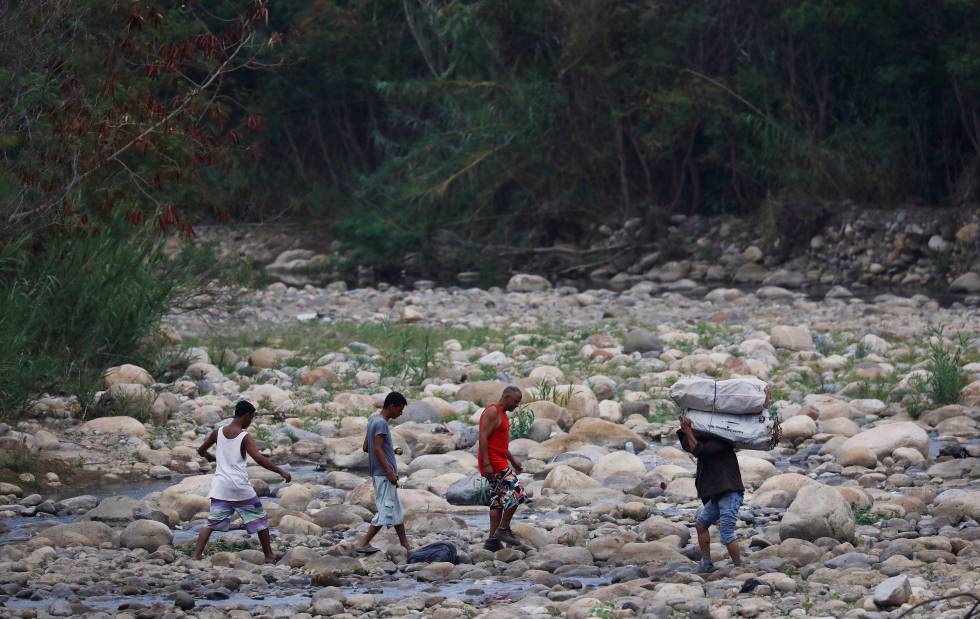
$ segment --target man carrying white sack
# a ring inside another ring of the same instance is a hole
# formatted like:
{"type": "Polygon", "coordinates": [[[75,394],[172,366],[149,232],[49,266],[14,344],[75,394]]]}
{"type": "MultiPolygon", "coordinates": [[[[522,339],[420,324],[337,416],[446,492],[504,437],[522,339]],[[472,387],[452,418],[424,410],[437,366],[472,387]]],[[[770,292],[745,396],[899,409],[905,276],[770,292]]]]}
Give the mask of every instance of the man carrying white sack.
{"type": "Polygon", "coordinates": [[[727,548],[734,566],[742,565],[736,532],[738,512],[744,498],[744,489],[734,448],[730,443],[717,438],[702,434],[696,437],[689,418],[681,417],[681,428],[678,433],[682,448],[697,457],[697,466],[695,484],[698,495],[704,505],[695,522],[701,556],[698,573],[710,573],[716,569],[711,558],[709,527],[717,522],[720,529],[721,541],[727,548]]]}

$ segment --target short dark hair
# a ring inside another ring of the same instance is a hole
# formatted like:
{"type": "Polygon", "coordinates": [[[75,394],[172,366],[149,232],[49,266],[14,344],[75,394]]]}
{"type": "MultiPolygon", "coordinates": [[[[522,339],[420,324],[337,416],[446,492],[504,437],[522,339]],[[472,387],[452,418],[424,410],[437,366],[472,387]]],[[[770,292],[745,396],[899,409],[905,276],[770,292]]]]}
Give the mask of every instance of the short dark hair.
{"type": "Polygon", "coordinates": [[[248,401],[242,400],[237,403],[235,407],[235,411],[234,415],[236,418],[255,413],[256,411],[255,407],[248,401]]]}
{"type": "Polygon", "coordinates": [[[391,391],[386,397],[384,401],[383,408],[388,408],[394,406],[407,406],[407,400],[404,395],[395,391],[391,391]]]}

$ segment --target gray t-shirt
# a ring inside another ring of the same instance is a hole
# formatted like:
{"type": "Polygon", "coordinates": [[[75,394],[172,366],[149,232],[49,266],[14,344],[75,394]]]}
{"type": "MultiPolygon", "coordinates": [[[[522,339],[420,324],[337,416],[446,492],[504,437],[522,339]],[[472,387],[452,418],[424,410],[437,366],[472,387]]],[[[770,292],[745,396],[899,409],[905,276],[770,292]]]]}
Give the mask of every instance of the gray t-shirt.
{"type": "Polygon", "coordinates": [[[387,420],[384,416],[378,414],[371,417],[368,424],[366,432],[368,445],[369,467],[370,475],[377,477],[386,477],[386,472],[383,463],[377,460],[374,449],[375,439],[376,436],[384,436],[382,451],[385,458],[391,466],[396,476],[398,475],[397,466],[390,430],[387,420]]]}

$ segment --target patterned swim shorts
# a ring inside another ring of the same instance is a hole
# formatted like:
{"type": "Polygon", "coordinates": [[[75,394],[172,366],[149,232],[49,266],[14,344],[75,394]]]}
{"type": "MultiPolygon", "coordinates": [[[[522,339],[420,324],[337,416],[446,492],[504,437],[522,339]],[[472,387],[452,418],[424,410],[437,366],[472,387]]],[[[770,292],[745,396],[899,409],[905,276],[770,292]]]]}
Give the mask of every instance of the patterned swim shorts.
{"type": "Polygon", "coordinates": [[[491,484],[489,507],[493,509],[499,509],[508,510],[528,501],[528,497],[516,474],[510,466],[497,473],[491,484]]]}
{"type": "Polygon", "coordinates": [[[206,527],[216,531],[229,531],[231,524],[231,520],[236,513],[240,517],[248,533],[253,534],[269,528],[269,522],[267,513],[257,496],[250,499],[239,501],[231,501],[212,498],[206,527]]]}

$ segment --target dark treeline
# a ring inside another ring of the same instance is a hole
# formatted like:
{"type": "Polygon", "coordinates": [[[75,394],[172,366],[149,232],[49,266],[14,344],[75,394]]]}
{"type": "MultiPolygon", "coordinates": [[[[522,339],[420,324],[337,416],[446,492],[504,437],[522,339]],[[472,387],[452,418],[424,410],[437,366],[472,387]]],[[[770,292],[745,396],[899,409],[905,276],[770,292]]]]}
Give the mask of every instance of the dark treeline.
{"type": "MultiPolygon", "coordinates": [[[[537,244],[582,239],[596,222],[614,223],[639,215],[653,226],[665,213],[748,214],[769,203],[827,200],[885,205],[915,203],[957,205],[976,200],[980,171],[980,3],[973,0],[915,2],[892,0],[583,0],[519,2],[512,0],[277,0],[257,28],[265,45],[255,45],[250,64],[219,79],[208,118],[241,125],[236,136],[246,142],[209,174],[179,174],[181,163],[154,160],[144,178],[171,166],[179,169],[147,187],[196,217],[262,220],[283,214],[324,217],[355,244],[421,243],[442,227],[476,239],[493,230],[504,244],[537,244]]],[[[94,92],[108,79],[146,81],[153,51],[221,25],[242,10],[242,2],[133,4],[128,8],[107,0],[82,5],[65,0],[51,3],[64,13],[64,26],[48,41],[72,41],[73,57],[38,63],[33,70],[72,77],[94,92]],[[104,50],[154,29],[147,54],[111,71],[101,61],[104,50]],[[143,21],[134,32],[133,14],[143,21]]],[[[173,95],[164,81],[150,95],[173,95]]],[[[145,196],[125,194],[129,202],[146,202],[145,196]]]]}
{"type": "Polygon", "coordinates": [[[665,213],[751,214],[768,202],[850,201],[880,205],[919,203],[957,205],[976,200],[980,173],[980,5],[971,0],[924,2],[885,0],[800,1],[582,0],[548,2],[395,0],[364,2],[294,1],[278,3],[272,18],[289,48],[289,64],[257,76],[245,95],[269,122],[261,139],[268,155],[260,169],[266,186],[304,208],[341,217],[346,235],[368,242],[385,240],[419,241],[443,226],[478,237],[493,229],[506,244],[580,240],[594,223],[613,223],[638,215],[654,226],[665,213]]]}

